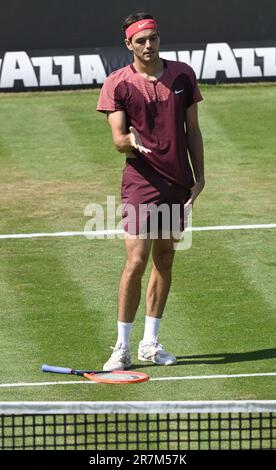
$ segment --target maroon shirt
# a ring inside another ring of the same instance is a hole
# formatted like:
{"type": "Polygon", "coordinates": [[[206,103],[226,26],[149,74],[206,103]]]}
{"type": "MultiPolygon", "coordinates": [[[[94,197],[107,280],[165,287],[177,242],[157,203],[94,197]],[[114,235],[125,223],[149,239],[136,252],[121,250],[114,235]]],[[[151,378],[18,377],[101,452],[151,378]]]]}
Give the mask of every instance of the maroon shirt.
{"type": "Polygon", "coordinates": [[[162,59],[164,64],[164,70],[160,79],[148,80],[138,73],[132,64],[122,68],[110,74],[105,81],[100,94],[97,110],[102,112],[124,110],[126,114],[127,130],[131,125],[140,133],[143,145],[151,150],[151,154],[145,155],[134,149],[133,153],[140,159],[134,163],[139,169],[139,160],[141,164],[141,172],[144,167],[144,161],[169,181],[177,183],[187,188],[192,187],[194,183],[192,171],[189,162],[187,148],[187,140],[185,130],[186,111],[189,106],[202,100],[194,71],[190,66],[182,62],[170,61],[162,59]]]}

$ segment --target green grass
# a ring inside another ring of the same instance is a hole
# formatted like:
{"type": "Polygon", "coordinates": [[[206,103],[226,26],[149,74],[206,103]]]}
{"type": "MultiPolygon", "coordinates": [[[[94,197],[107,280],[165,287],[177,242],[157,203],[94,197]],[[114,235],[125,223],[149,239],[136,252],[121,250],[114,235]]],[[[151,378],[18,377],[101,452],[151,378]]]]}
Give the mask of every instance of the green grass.
{"type": "MultiPolygon", "coordinates": [[[[117,286],[125,255],[122,240],[88,240],[81,237],[0,240],[1,327],[0,332],[0,383],[58,381],[71,380],[65,376],[41,374],[41,364],[47,363],[79,368],[100,368],[107,358],[116,338],[116,308],[117,286]]],[[[152,378],[176,376],[275,372],[276,345],[275,246],[275,229],[243,231],[194,232],[192,249],[176,254],[173,282],[160,332],[160,341],[178,356],[178,365],[166,368],[139,363],[136,354],[138,342],[143,332],[145,307],[144,293],[150,265],[145,273],[142,302],[138,311],[132,337],[133,369],[147,372],[152,378]]],[[[7,94],[0,95],[0,188],[0,234],[83,230],[88,218],[84,216],[84,209],[90,202],[105,204],[107,195],[115,195],[119,205],[120,180],[125,158],[113,148],[105,117],[95,112],[98,92],[7,94]]],[[[194,226],[263,223],[275,223],[275,143],[276,85],[252,86],[204,86],[202,90],[205,100],[199,107],[206,152],[206,188],[193,208],[194,226]]],[[[54,385],[43,387],[0,388],[0,400],[148,400],[275,399],[275,377],[244,378],[151,382],[130,386],[86,385],[54,385]]]]}

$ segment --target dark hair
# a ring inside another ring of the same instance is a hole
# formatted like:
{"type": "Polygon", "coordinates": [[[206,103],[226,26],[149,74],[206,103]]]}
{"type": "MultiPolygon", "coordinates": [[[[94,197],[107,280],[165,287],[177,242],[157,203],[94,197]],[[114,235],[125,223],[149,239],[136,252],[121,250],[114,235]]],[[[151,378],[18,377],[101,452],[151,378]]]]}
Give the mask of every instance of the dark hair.
{"type": "Polygon", "coordinates": [[[123,23],[123,32],[125,32],[128,27],[132,24],[138,21],[145,19],[154,19],[154,18],[151,14],[144,12],[139,12],[141,13],[132,14],[126,17],[123,23]]]}

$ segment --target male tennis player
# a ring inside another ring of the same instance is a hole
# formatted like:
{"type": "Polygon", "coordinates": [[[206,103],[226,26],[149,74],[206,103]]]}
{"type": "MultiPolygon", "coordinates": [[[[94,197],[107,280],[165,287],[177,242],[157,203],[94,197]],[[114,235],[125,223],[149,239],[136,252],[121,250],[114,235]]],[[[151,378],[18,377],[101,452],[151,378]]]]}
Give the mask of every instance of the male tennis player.
{"type": "Polygon", "coordinates": [[[118,298],[118,333],[117,342],[110,358],[103,366],[104,370],[127,369],[132,363],[129,349],[131,329],[140,300],[141,292],[141,280],[151,252],[153,264],[147,288],[146,303],[146,315],[144,337],[139,343],[138,358],[143,361],[150,361],[156,364],[169,365],[176,363],[176,357],[165,350],[158,340],[158,330],[170,288],[175,242],[170,224],[170,237],[166,238],[159,236],[152,239],[149,221],[151,212],[139,211],[140,206],[157,207],[166,204],[171,209],[173,204],[178,204],[181,208],[178,220],[179,230],[184,230],[184,206],[191,206],[204,187],[204,173],[203,142],[198,122],[197,103],[202,100],[194,72],[191,67],[184,63],[166,60],[159,58],[160,39],[158,25],[152,15],[145,13],[140,13],[128,16],[123,25],[126,46],[133,54],[133,63],[110,74],[103,85],[98,103],[97,110],[106,113],[112,133],[114,143],[118,151],[126,155],[126,164],[124,169],[121,189],[122,203],[124,204],[123,221],[125,232],[126,262],[119,285],[118,298]]]}

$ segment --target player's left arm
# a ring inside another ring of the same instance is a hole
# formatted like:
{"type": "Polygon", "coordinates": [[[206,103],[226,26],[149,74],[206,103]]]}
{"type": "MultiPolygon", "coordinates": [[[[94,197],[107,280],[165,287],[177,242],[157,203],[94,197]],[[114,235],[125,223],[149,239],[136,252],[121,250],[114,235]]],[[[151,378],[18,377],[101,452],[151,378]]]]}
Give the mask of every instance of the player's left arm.
{"type": "Polygon", "coordinates": [[[201,131],[199,126],[198,117],[198,109],[197,102],[189,106],[186,112],[186,130],[188,149],[190,157],[195,179],[195,183],[191,190],[191,198],[187,201],[186,206],[193,203],[203,189],[205,184],[204,169],[204,152],[203,141],[201,131]]]}

